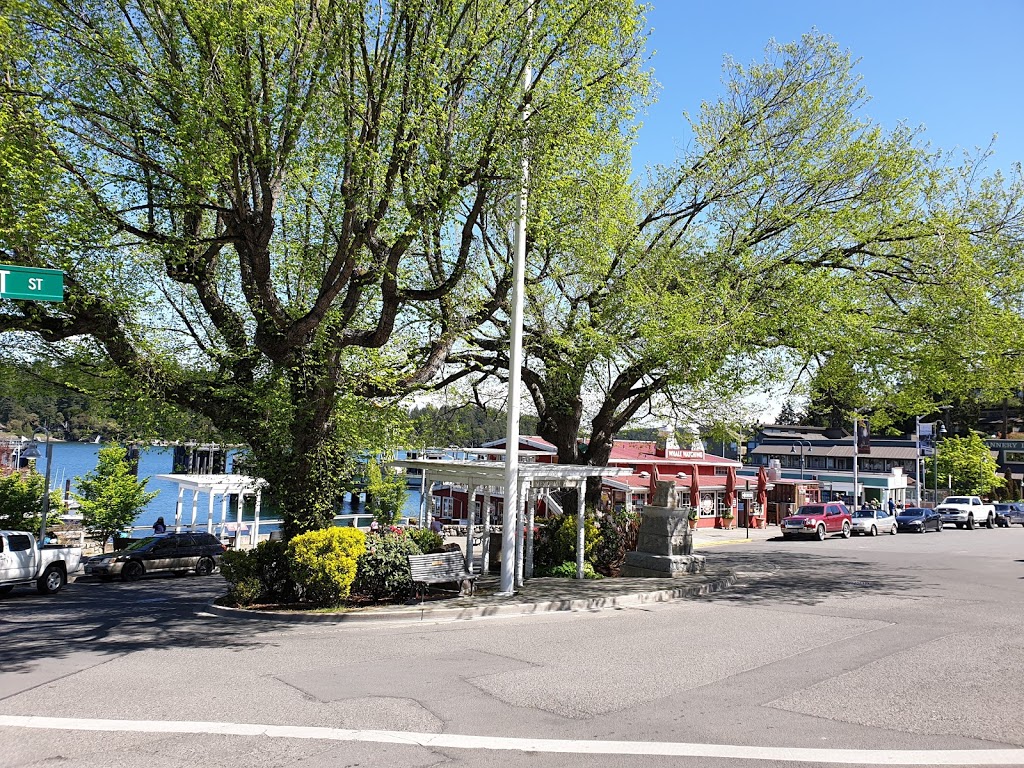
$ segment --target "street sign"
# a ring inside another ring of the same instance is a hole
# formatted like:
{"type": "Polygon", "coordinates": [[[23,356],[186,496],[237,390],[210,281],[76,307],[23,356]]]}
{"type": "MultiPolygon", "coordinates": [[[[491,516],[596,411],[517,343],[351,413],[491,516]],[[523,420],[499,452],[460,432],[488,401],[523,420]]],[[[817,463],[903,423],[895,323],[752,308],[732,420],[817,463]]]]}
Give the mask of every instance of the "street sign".
{"type": "Polygon", "coordinates": [[[58,270],[33,268],[0,264],[0,299],[19,299],[56,302],[63,302],[64,284],[63,286],[64,273],[58,270]]]}
{"type": "Polygon", "coordinates": [[[740,498],[747,499],[753,499],[755,494],[751,491],[742,491],[740,494],[740,498]]]}

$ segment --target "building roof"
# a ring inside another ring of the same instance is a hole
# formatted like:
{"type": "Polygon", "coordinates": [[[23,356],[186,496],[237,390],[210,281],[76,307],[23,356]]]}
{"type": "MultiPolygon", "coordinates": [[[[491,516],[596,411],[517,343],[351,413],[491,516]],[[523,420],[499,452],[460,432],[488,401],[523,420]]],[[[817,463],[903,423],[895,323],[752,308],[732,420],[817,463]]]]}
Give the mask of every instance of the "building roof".
{"type": "MultiPolygon", "coordinates": [[[[914,460],[917,456],[917,448],[913,445],[881,445],[872,443],[870,454],[859,454],[863,458],[873,458],[914,460]]],[[[823,444],[813,444],[809,447],[804,446],[803,453],[804,457],[853,457],[855,447],[851,444],[839,444],[825,443],[823,444]]],[[[750,450],[749,454],[762,455],[783,455],[792,453],[797,456],[800,452],[799,447],[789,443],[766,443],[757,446],[750,450]]]]}
{"type": "MultiPolygon", "coordinates": [[[[555,445],[538,436],[526,435],[521,435],[519,438],[520,445],[525,444],[534,450],[549,453],[556,453],[557,449],[555,445]]],[[[504,448],[507,441],[506,436],[498,439],[482,444],[481,448],[504,448]]]]}
{"type": "Polygon", "coordinates": [[[253,494],[263,490],[267,484],[264,479],[237,474],[158,474],[156,478],[178,484],[179,488],[204,493],[223,494],[227,495],[240,493],[253,494]]]}
{"type": "MultiPolygon", "coordinates": [[[[406,459],[389,462],[392,466],[421,469],[428,481],[455,483],[465,485],[503,487],[505,480],[505,462],[480,460],[414,460],[406,459]]],[[[629,472],[624,468],[558,464],[554,463],[523,463],[518,465],[518,475],[521,483],[527,483],[536,488],[553,488],[580,486],[588,477],[604,477],[617,476],[629,472]]]]}
{"type": "Polygon", "coordinates": [[[614,440],[608,464],[633,464],[641,462],[662,465],[690,466],[695,464],[699,465],[734,466],[738,468],[743,465],[739,461],[708,453],[702,450],[669,449],[663,454],[654,441],[614,440]]]}

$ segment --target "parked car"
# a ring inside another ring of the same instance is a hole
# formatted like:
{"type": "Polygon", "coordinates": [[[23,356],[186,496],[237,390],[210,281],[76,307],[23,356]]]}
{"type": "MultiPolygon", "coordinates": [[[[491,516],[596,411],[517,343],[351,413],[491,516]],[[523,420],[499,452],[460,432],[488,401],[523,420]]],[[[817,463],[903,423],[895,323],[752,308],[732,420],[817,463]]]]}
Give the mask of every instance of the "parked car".
{"type": "Polygon", "coordinates": [[[923,533],[928,530],[943,531],[943,526],[941,517],[936,510],[917,507],[908,507],[897,514],[896,519],[900,532],[912,532],[923,533]]]}
{"type": "Polygon", "coordinates": [[[1006,513],[1004,515],[1007,526],[1015,524],[1020,524],[1024,527],[1024,503],[1020,502],[1011,502],[1009,505],[1011,509],[1006,513]]]}
{"type": "Polygon", "coordinates": [[[851,530],[852,534],[859,534],[875,536],[879,533],[888,533],[893,535],[897,534],[897,518],[884,509],[863,508],[852,512],[851,530]]]}
{"type": "Polygon", "coordinates": [[[32,533],[5,529],[0,533],[0,596],[9,593],[15,586],[35,584],[38,592],[42,594],[57,594],[67,582],[67,577],[79,569],[82,549],[41,544],[32,533]]]}
{"type": "Polygon", "coordinates": [[[147,573],[162,572],[186,573],[191,571],[199,575],[210,575],[218,565],[225,548],[214,535],[204,532],[176,533],[139,539],[121,550],[92,557],[85,562],[85,573],[98,576],[102,580],[108,581],[119,575],[123,581],[135,581],[147,573]]]}
{"type": "Polygon", "coordinates": [[[995,522],[998,527],[1010,527],[1010,525],[1017,523],[1024,525],[1024,505],[1017,502],[1001,502],[995,504],[995,522]]]}
{"type": "Polygon", "coordinates": [[[844,504],[837,502],[804,505],[799,508],[796,514],[782,519],[781,526],[784,538],[791,538],[807,535],[814,536],[819,540],[824,540],[829,533],[839,533],[845,538],[850,538],[852,529],[851,514],[844,504]]]}
{"type": "Polygon", "coordinates": [[[949,496],[940,503],[936,508],[942,519],[943,524],[954,523],[958,529],[965,527],[972,530],[979,525],[983,525],[991,529],[995,527],[995,510],[992,504],[986,504],[977,496],[949,496]]]}

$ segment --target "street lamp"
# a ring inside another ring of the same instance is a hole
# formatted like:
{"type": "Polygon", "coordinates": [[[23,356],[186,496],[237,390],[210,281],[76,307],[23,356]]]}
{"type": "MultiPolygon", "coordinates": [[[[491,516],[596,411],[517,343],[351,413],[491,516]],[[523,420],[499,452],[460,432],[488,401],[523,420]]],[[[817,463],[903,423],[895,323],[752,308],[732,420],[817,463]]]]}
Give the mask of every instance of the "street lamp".
{"type": "Polygon", "coordinates": [[[800,479],[804,480],[804,469],[805,465],[804,458],[804,448],[812,449],[812,444],[806,440],[796,440],[791,448],[791,454],[796,452],[794,451],[798,445],[800,449],[800,479]]]}
{"type": "MultiPolygon", "coordinates": [[[[48,425],[44,425],[46,466],[44,484],[44,494],[43,498],[39,540],[43,542],[46,536],[46,527],[49,511],[50,497],[49,499],[52,462],[52,447],[48,425]]],[[[21,458],[36,459],[40,458],[37,441],[33,438],[21,452],[21,458]]]]}
{"type": "Polygon", "coordinates": [[[859,442],[859,431],[860,421],[863,409],[855,408],[853,411],[853,430],[852,434],[853,446],[853,503],[854,509],[860,509],[860,501],[858,469],[859,442]]]}

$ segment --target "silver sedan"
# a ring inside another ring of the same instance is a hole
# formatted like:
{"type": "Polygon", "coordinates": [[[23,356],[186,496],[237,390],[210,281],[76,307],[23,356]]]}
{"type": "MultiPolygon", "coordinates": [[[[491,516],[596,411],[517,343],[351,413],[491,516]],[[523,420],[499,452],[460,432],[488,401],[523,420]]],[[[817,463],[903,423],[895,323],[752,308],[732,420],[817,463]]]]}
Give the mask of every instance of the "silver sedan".
{"type": "Polygon", "coordinates": [[[897,534],[897,522],[895,517],[882,509],[862,509],[852,512],[852,533],[875,536],[881,533],[888,533],[893,535],[897,534]]]}

